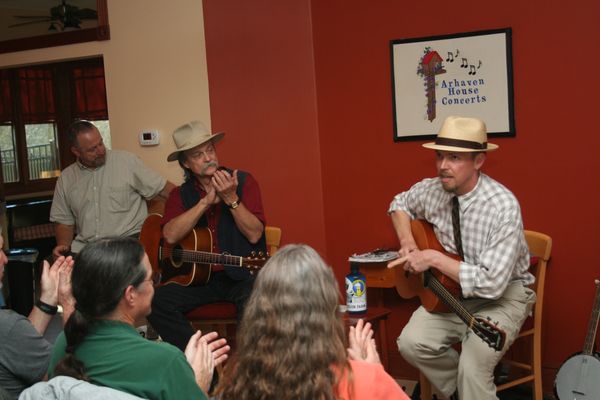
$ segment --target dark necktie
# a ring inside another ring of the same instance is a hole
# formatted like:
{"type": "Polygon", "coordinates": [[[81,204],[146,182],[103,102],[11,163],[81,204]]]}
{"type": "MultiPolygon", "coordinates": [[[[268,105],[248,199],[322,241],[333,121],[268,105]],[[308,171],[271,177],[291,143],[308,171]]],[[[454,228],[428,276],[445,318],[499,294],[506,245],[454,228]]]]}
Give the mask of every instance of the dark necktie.
{"type": "Polygon", "coordinates": [[[455,244],[458,254],[463,261],[464,259],[464,254],[462,246],[461,232],[460,227],[460,216],[459,211],[460,213],[458,197],[454,196],[452,199],[452,223],[453,227],[455,244]]]}

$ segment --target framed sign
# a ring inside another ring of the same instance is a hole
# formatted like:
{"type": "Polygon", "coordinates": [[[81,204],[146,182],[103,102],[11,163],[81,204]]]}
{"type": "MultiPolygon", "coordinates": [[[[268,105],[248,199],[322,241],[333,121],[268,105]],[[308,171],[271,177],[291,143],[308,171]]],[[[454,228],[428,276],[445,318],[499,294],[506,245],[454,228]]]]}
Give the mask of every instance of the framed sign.
{"type": "Polygon", "coordinates": [[[435,137],[444,119],[452,115],[479,118],[486,122],[489,137],[515,137],[511,45],[511,28],[496,30],[482,31],[430,37],[394,40],[390,41],[392,79],[394,130],[394,141],[429,139],[435,137]]]}

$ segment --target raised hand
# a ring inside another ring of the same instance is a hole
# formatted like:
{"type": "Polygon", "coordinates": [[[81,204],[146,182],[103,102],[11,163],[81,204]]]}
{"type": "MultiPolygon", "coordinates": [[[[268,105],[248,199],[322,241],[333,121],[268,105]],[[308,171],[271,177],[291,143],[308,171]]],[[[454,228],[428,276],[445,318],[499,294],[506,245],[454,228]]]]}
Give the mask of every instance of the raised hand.
{"type": "MultiPolygon", "coordinates": [[[[41,277],[41,291],[40,300],[45,303],[52,305],[58,304],[59,297],[60,275],[63,274],[68,273],[70,278],[70,272],[73,266],[73,259],[70,255],[69,257],[59,256],[54,262],[51,267],[47,260],[43,260],[43,267],[41,277]]],[[[70,292],[70,285],[68,289],[70,292]]]]}
{"type": "Polygon", "coordinates": [[[216,189],[212,183],[212,181],[210,187],[208,190],[206,195],[203,199],[206,203],[204,204],[211,205],[215,204],[220,203],[221,199],[218,195],[216,189]]]}
{"type": "MultiPolygon", "coordinates": [[[[69,261],[68,263],[66,259],[65,262],[59,270],[58,284],[57,295],[58,302],[63,308],[65,314],[72,312],[75,306],[76,302],[72,294],[71,281],[71,275],[73,268],[74,263],[69,261]]],[[[64,316],[68,318],[68,314],[64,316]]]]}
{"type": "Polygon", "coordinates": [[[207,393],[211,382],[215,367],[223,362],[228,358],[227,354],[230,348],[224,338],[218,339],[218,334],[214,332],[202,335],[201,331],[197,331],[190,339],[184,353],[188,362],[194,371],[197,383],[207,393]]]}
{"type": "Polygon", "coordinates": [[[239,200],[236,192],[238,184],[238,172],[236,169],[231,176],[226,170],[217,170],[213,175],[211,182],[215,188],[219,197],[228,205],[234,202],[239,200]]]}
{"type": "Polygon", "coordinates": [[[373,331],[370,323],[365,323],[361,318],[357,323],[355,327],[351,326],[349,334],[349,347],[347,350],[350,359],[364,361],[372,363],[381,363],[379,356],[377,352],[375,340],[373,338],[373,331]]]}

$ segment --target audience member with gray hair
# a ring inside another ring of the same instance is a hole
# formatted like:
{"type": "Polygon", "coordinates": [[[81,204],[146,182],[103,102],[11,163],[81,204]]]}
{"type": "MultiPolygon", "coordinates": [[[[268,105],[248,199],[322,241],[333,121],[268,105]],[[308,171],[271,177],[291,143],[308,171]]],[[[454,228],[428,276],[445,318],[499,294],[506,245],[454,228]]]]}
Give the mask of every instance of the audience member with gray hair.
{"type": "Polygon", "coordinates": [[[237,352],[226,367],[216,391],[221,400],[284,399],[409,399],[397,384],[384,370],[379,360],[370,324],[359,322],[355,328],[350,328],[349,346],[338,309],[339,291],[333,272],[313,249],[305,245],[288,245],[279,250],[267,263],[256,279],[254,290],[247,304],[237,337],[237,352]]]}

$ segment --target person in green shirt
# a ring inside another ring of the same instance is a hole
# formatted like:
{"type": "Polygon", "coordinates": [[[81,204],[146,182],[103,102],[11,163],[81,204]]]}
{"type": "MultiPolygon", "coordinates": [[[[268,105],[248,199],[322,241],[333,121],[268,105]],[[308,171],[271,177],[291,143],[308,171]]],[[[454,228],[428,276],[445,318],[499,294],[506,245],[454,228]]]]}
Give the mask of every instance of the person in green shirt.
{"type": "Polygon", "coordinates": [[[50,361],[49,376],[66,375],[149,399],[205,399],[212,379],[214,367],[226,360],[229,349],[225,339],[217,339],[217,333],[212,332],[202,336],[199,331],[191,338],[184,353],[172,345],[162,342],[152,342],[141,337],[134,327],[144,323],[144,319],[151,312],[151,303],[154,292],[152,271],[148,258],[139,242],[130,238],[107,238],[88,244],[76,257],[72,275],[72,290],[76,303],[76,308],[66,324],[64,332],[59,335],[50,361]]]}

